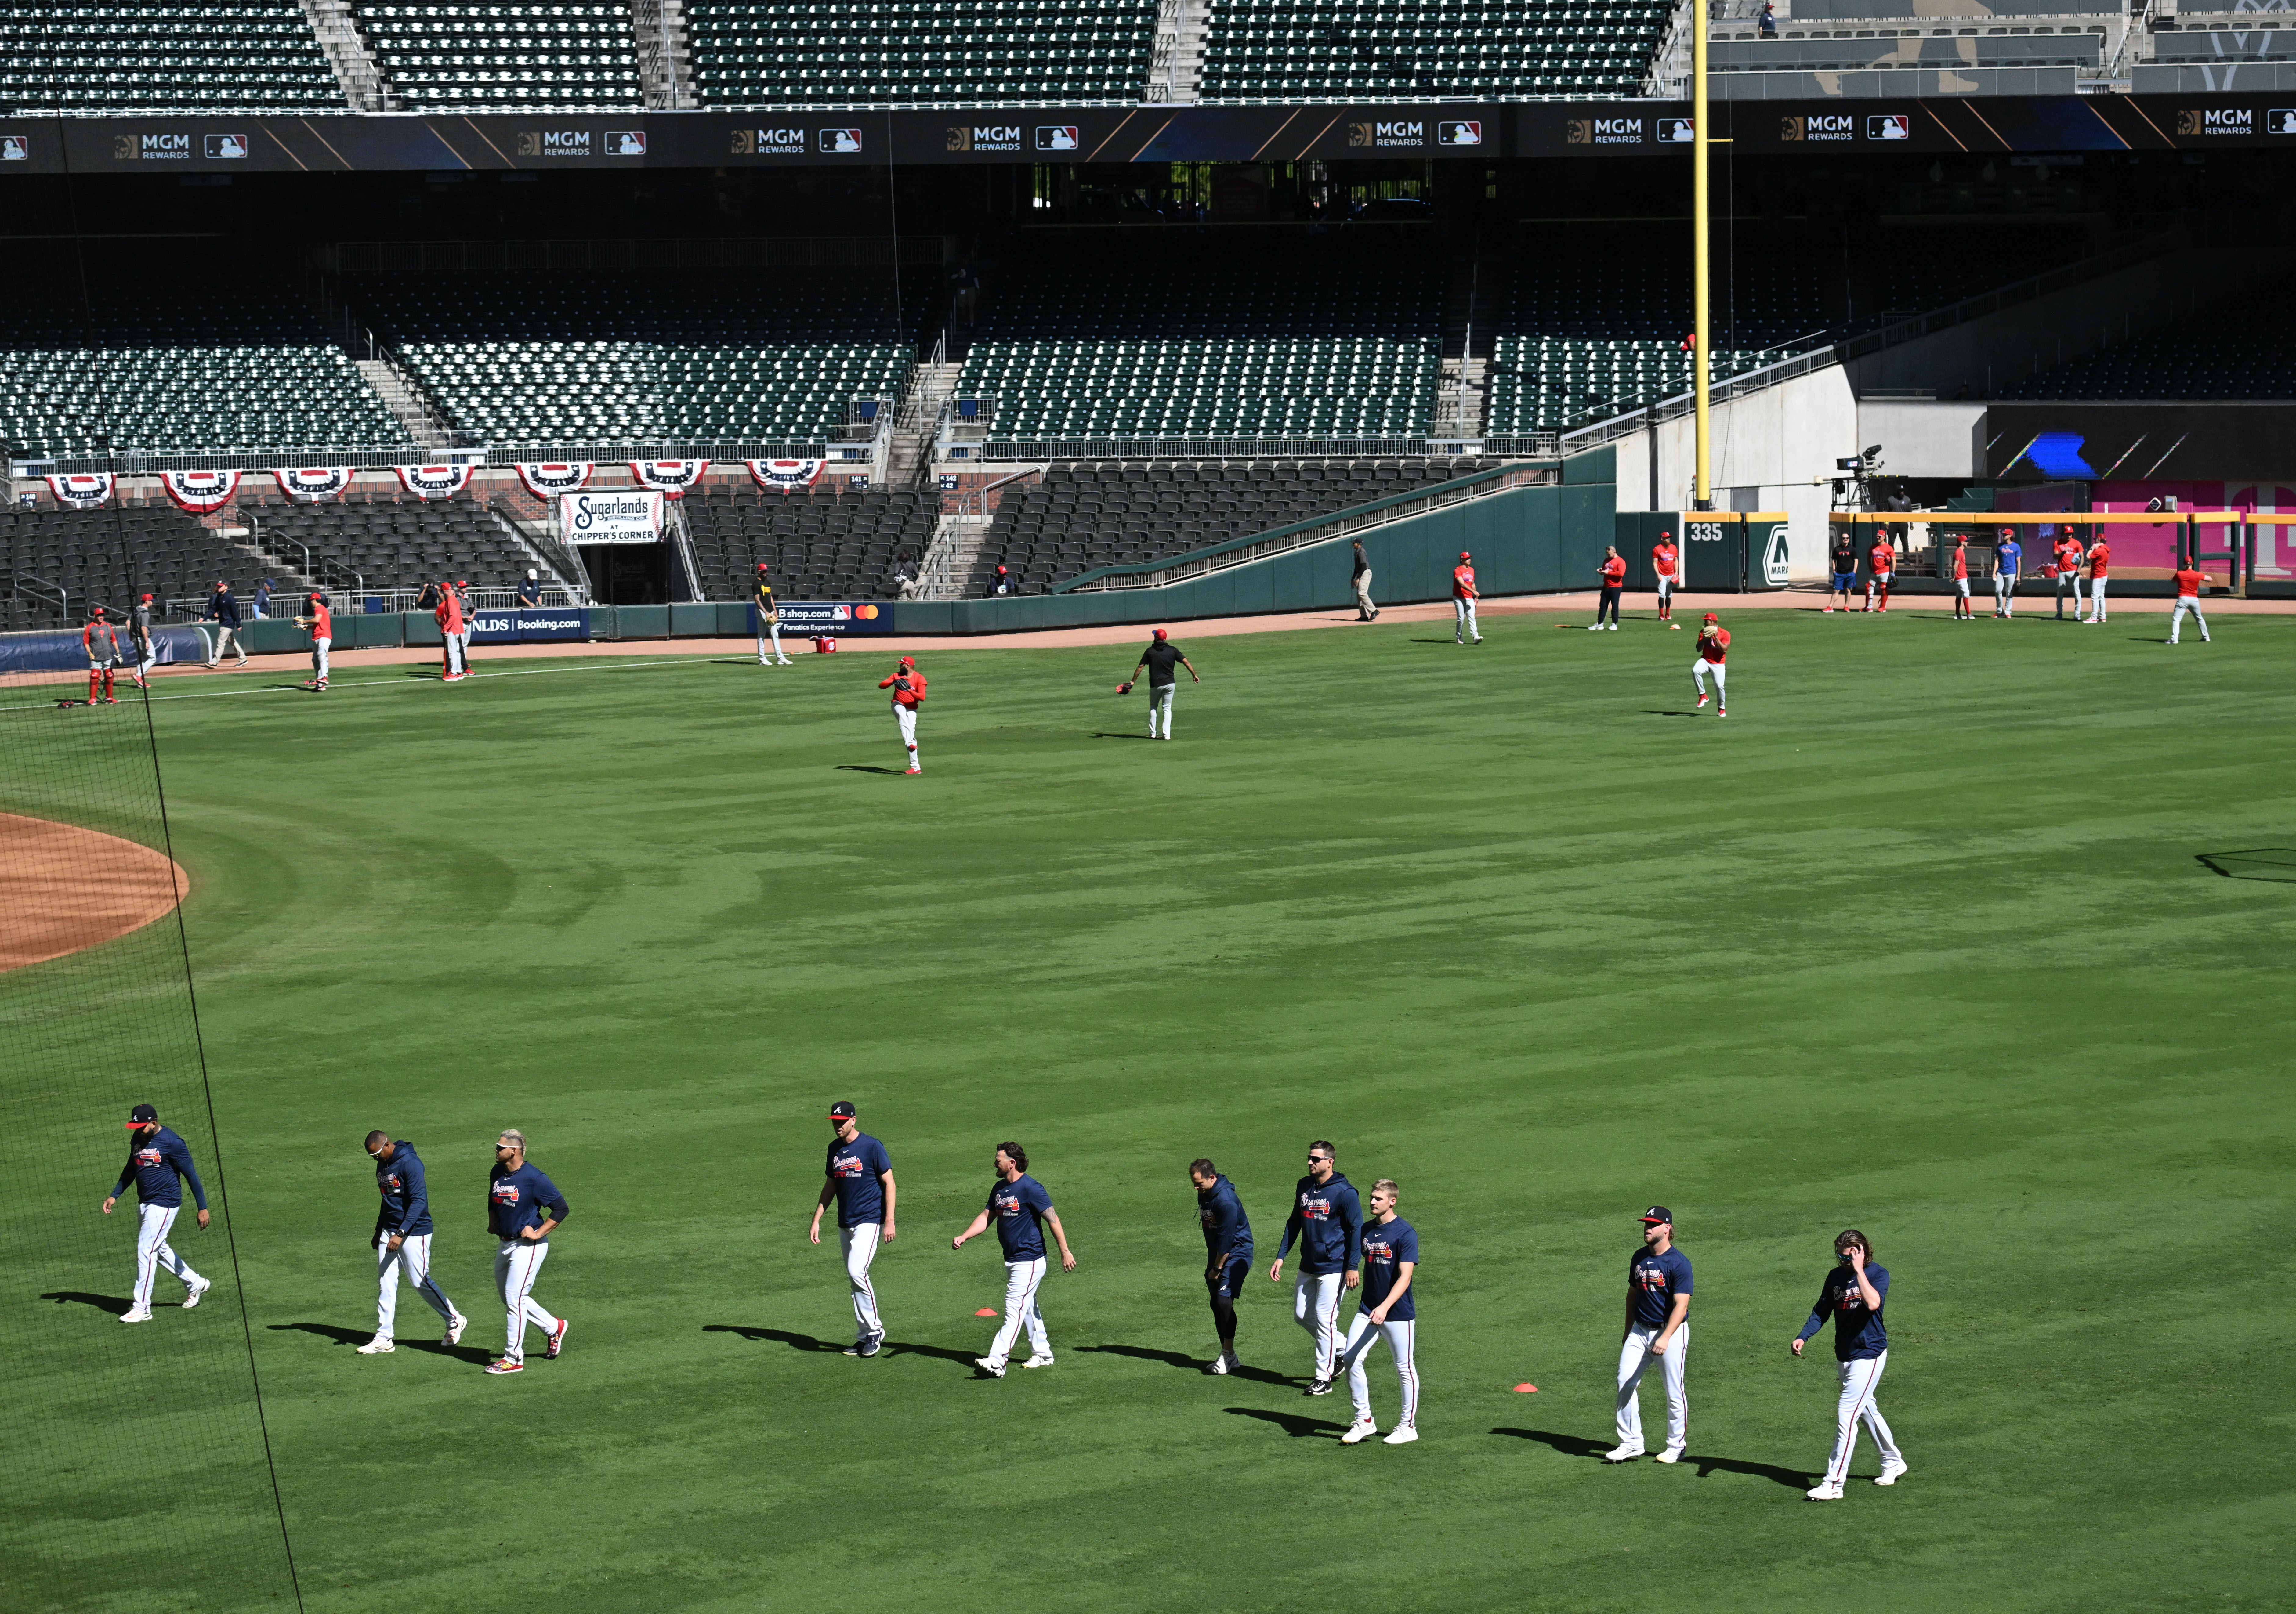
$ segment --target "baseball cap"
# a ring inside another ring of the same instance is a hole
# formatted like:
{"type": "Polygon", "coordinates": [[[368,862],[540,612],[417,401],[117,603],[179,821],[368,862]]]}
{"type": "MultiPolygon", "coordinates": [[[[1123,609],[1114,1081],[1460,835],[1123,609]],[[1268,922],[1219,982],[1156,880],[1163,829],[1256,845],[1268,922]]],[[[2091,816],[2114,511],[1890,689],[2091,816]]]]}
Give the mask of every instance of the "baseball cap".
{"type": "Polygon", "coordinates": [[[1463,561],[1469,561],[1472,558],[1470,552],[1461,552],[1459,559],[1463,561]]]}
{"type": "Polygon", "coordinates": [[[1153,638],[1157,641],[1165,641],[1168,638],[1168,630],[1160,627],[1154,630],[1153,638]]]}
{"type": "Polygon", "coordinates": [[[141,596],[142,601],[148,602],[154,599],[154,594],[147,593],[141,596]]]}
{"type": "Polygon", "coordinates": [[[317,591],[312,591],[308,597],[314,602],[320,602],[323,599],[322,594],[317,591]]]}
{"type": "Polygon", "coordinates": [[[131,1119],[123,1125],[130,1127],[156,1123],[159,1118],[155,1108],[148,1103],[141,1103],[135,1106],[131,1111],[131,1119]]]}
{"type": "Polygon", "coordinates": [[[900,658],[899,665],[906,667],[912,667],[915,665],[914,657],[905,655],[900,658]]]}
{"type": "Polygon", "coordinates": [[[1712,622],[1719,620],[1717,613],[1710,611],[1704,614],[1703,620],[1712,622]]]}
{"type": "Polygon", "coordinates": [[[756,569],[761,572],[768,570],[768,563],[761,561],[757,563],[756,569]]]}
{"type": "Polygon", "coordinates": [[[855,1105],[849,1102],[840,1102],[832,1105],[828,1118],[841,1120],[854,1118],[857,1113],[855,1105]]]}
{"type": "Polygon", "coordinates": [[[97,605],[92,608],[92,616],[98,620],[103,619],[106,613],[105,608],[101,605],[97,605]]]}
{"type": "Polygon", "coordinates": [[[1671,1225],[1674,1219],[1671,1211],[1663,1206],[1653,1205],[1645,1211],[1641,1219],[1646,1225],[1652,1225],[1661,1223],[1671,1225]]]}

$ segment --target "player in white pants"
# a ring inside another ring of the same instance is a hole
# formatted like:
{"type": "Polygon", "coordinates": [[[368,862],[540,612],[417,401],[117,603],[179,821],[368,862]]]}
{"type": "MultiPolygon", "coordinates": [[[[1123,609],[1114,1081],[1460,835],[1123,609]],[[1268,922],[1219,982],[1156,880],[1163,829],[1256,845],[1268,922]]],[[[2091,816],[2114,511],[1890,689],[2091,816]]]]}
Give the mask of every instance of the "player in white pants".
{"type": "Polygon", "coordinates": [[[791,664],[783,649],[777,604],[768,577],[768,563],[758,562],[753,596],[756,611],[756,637],[759,666],[791,664]]]}
{"type": "Polygon", "coordinates": [[[1667,1441],[1657,1460],[1664,1464],[1679,1462],[1686,1443],[1686,1315],[1693,1290],[1692,1264],[1672,1243],[1673,1223],[1670,1209],[1652,1205],[1643,1216],[1644,1247],[1631,1257],[1617,1385],[1616,1430],[1620,1444],[1604,1459],[1613,1462],[1630,1462],[1646,1450],[1640,1413],[1639,1382],[1654,1356],[1660,1366],[1668,1405],[1667,1441]]]}
{"type": "Polygon", "coordinates": [[[1876,1393],[1886,1363],[1889,1345],[1882,1315],[1890,1277],[1885,1269],[1873,1264],[1869,1242],[1862,1233],[1853,1229],[1839,1233],[1835,1241],[1837,1265],[1825,1278],[1817,1304],[1790,1347],[1797,1358],[1829,1314],[1836,1321],[1835,1348],[1841,1383],[1835,1438],[1824,1479],[1806,1493],[1811,1500],[1841,1500],[1861,1423],[1871,1435],[1881,1456],[1881,1471],[1874,1483],[1890,1487],[1908,1468],[1878,1406],[1876,1393]]]}
{"type": "Polygon", "coordinates": [[[2193,561],[2185,561],[2173,576],[2177,593],[2171,612],[2169,644],[2179,643],[2183,620],[2188,613],[2197,624],[2203,642],[2210,641],[2209,628],[2201,609],[2200,593],[2207,579],[2193,561]]]}
{"type": "Polygon", "coordinates": [[[545,1311],[530,1296],[549,1249],[549,1234],[567,1217],[569,1206],[549,1178],[525,1159],[526,1140],[521,1131],[507,1128],[499,1137],[489,1182],[489,1227],[500,1241],[495,1265],[497,1290],[505,1307],[506,1329],[504,1354],[488,1366],[489,1374],[522,1372],[525,1331],[530,1323],[548,1335],[547,1359],[560,1356],[569,1323],[545,1311]]]}
{"type": "Polygon", "coordinates": [[[1172,706],[1177,685],[1175,668],[1185,667],[1195,683],[1201,684],[1201,676],[1177,645],[1169,642],[1168,630],[1157,627],[1149,645],[1144,650],[1130,678],[1119,687],[1119,693],[1129,693],[1144,668],[1150,676],[1149,738],[1169,741],[1172,737],[1172,706]]]}
{"type": "Polygon", "coordinates": [[[1475,617],[1479,591],[1470,553],[1461,552],[1459,563],[1454,569],[1455,643],[1482,642],[1475,617]]]}
{"type": "Polygon", "coordinates": [[[983,1210],[951,1241],[954,1249],[983,1233],[994,1216],[1008,1279],[1003,1320],[988,1356],[975,1359],[975,1366],[988,1377],[1004,1378],[1011,1353],[1024,1326],[1030,1339],[1031,1355],[1022,1364],[1031,1369],[1054,1365],[1054,1358],[1037,1296],[1047,1266],[1042,1228],[1050,1225],[1061,1249],[1063,1271],[1073,1271],[1077,1263],[1056,1211],[1045,1187],[1026,1173],[1027,1153],[1016,1142],[999,1143],[993,1157],[996,1176],[983,1210]]]}
{"type": "Polygon", "coordinates": [[[428,1203],[426,1169],[412,1144],[377,1129],[367,1135],[363,1147],[374,1164],[381,1206],[371,1241],[378,1258],[378,1324],[373,1339],[359,1348],[359,1354],[388,1354],[395,1350],[395,1317],[402,1274],[446,1323],[445,1343],[458,1344],[467,1323],[430,1276],[433,1224],[428,1203]]]}
{"type": "Polygon", "coordinates": [[[1697,692],[1697,708],[1702,709],[1708,703],[1707,676],[1712,676],[1718,716],[1727,717],[1726,656],[1731,641],[1730,632],[1719,626],[1717,613],[1706,612],[1697,643],[1698,654],[1693,665],[1694,684],[1697,692]]]}
{"type": "Polygon", "coordinates": [[[1296,1183],[1294,1200],[1269,1276],[1272,1282],[1282,1282],[1283,1263],[1296,1237],[1300,1245],[1300,1269],[1294,1286],[1294,1320],[1308,1332],[1315,1345],[1314,1372],[1304,1394],[1313,1397],[1330,1393],[1340,1365],[1341,1334],[1338,1319],[1342,1288],[1352,1290],[1359,1286],[1364,1216],[1355,1188],[1336,1170],[1334,1145],[1320,1138],[1310,1144],[1308,1157],[1308,1173],[1296,1183]]]}
{"type": "Polygon", "coordinates": [[[917,712],[927,692],[927,679],[917,669],[913,657],[901,657],[895,673],[881,682],[878,688],[892,688],[891,707],[907,758],[906,774],[914,775],[921,773],[921,762],[915,737],[917,712]]]}
{"type": "Polygon", "coordinates": [[[1395,1361],[1401,1398],[1398,1421],[1383,1443],[1396,1445],[1415,1442],[1420,1382],[1415,1365],[1415,1299],[1411,1290],[1420,1254],[1414,1230],[1395,1214],[1399,1192],[1392,1179],[1381,1179],[1373,1185],[1370,1199],[1371,1221],[1363,1228],[1363,1283],[1358,1312],[1351,1323],[1341,1358],[1348,1370],[1355,1418],[1341,1438],[1342,1444],[1358,1444],[1378,1432],[1372,1413],[1365,1358],[1383,1340],[1395,1361]]]}
{"type": "Polygon", "coordinates": [[[136,1275],[131,1307],[119,1319],[127,1324],[152,1321],[151,1307],[157,1272],[163,1267],[184,1282],[188,1291],[182,1308],[195,1308],[210,1284],[175,1253],[167,1240],[181,1208],[182,1185],[188,1181],[197,1202],[197,1225],[204,1230],[211,1221],[203,1190],[185,1143],[178,1135],[160,1125],[152,1106],[140,1103],[131,1111],[129,1155],[114,1188],[102,1203],[102,1214],[109,1216],[131,1181],[136,1185],[139,1205],[136,1275]]]}
{"type": "Polygon", "coordinates": [[[832,1200],[839,1205],[840,1247],[850,1288],[857,1330],[856,1342],[845,1354],[873,1357],[882,1347],[884,1333],[869,1270],[881,1242],[896,1237],[896,1184],[882,1142],[859,1131],[855,1105],[843,1101],[832,1105],[829,1117],[834,1134],[826,1156],[824,1183],[811,1222],[810,1242],[819,1244],[822,1217],[832,1200]]]}

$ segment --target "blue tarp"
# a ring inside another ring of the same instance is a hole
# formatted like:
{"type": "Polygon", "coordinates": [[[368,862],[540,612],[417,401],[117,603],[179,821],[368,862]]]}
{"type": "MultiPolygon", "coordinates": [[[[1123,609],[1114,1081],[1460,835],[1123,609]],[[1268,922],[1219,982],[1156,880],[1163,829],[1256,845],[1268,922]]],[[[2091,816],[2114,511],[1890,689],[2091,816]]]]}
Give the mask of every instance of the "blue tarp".
{"type": "MultiPolygon", "coordinates": [[[[42,672],[84,671],[88,663],[78,629],[36,633],[0,634],[0,676],[42,672]]],[[[152,630],[159,664],[205,661],[208,641],[194,627],[165,627],[152,630]]],[[[122,655],[132,660],[133,651],[126,631],[119,631],[122,655]]]]}

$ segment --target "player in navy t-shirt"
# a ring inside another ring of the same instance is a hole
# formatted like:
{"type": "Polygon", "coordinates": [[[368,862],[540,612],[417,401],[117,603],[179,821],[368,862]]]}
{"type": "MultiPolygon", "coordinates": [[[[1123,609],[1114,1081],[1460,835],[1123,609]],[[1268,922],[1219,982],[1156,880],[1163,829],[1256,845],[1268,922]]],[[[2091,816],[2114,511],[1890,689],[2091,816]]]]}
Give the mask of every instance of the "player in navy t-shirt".
{"type": "Polygon", "coordinates": [[[1639,1406],[1638,1383],[1652,1356],[1660,1360],[1668,1399],[1668,1438],[1658,1461],[1668,1464],[1680,1461],[1686,1439],[1686,1315],[1693,1285],[1691,1263],[1672,1243],[1672,1213],[1663,1206],[1651,1206],[1642,1217],[1644,1246],[1630,1258],[1617,1390],[1616,1430],[1620,1444],[1605,1456],[1611,1463],[1631,1461],[1645,1451],[1639,1406]]]}
{"type": "Polygon", "coordinates": [[[857,1342],[845,1354],[864,1356],[878,1355],[884,1335],[868,1270],[881,1240],[890,1241],[896,1236],[896,1185],[887,1152],[882,1142],[858,1130],[855,1105],[842,1102],[833,1104],[828,1118],[835,1134],[827,1151],[824,1183],[812,1220],[809,1239],[818,1245],[823,1215],[833,1198],[838,1202],[840,1234],[857,1323],[857,1342]]]}
{"type": "Polygon", "coordinates": [[[1193,1162],[1188,1172],[1197,1194],[1199,1216],[1207,1247],[1206,1282],[1220,1349],[1207,1372],[1226,1375],[1240,1366],[1234,1352],[1236,1321],[1234,1305],[1250,1272],[1254,1246],[1250,1225],[1234,1185],[1218,1172],[1210,1159],[1200,1158],[1193,1162]]]}
{"type": "Polygon", "coordinates": [[[1011,1350],[1024,1325],[1029,1331],[1032,1354],[1021,1365],[1029,1369],[1053,1365],[1054,1359],[1037,1297],[1047,1266],[1041,1227],[1049,1225],[1060,1246],[1063,1271],[1073,1271],[1077,1262],[1047,1191],[1027,1173],[1027,1153],[1016,1142],[999,1143],[993,1158],[996,1176],[983,1210],[951,1241],[954,1249],[983,1233],[994,1216],[1007,1271],[1007,1290],[1004,1318],[988,1356],[975,1359],[976,1367],[990,1377],[1004,1377],[1011,1350]]]}
{"type": "Polygon", "coordinates": [[[102,1203],[102,1212],[109,1216],[132,1179],[139,1200],[136,1280],[130,1307],[119,1320],[131,1324],[152,1320],[151,1304],[157,1270],[164,1266],[186,1284],[187,1293],[181,1308],[195,1308],[211,1284],[180,1258],[168,1243],[168,1234],[182,1207],[181,1183],[189,1181],[197,1206],[196,1224],[204,1231],[211,1220],[202,1186],[184,1139],[160,1124],[152,1104],[137,1104],[126,1125],[131,1135],[129,1155],[111,1193],[102,1203]]]}
{"type": "Polygon", "coordinates": [[[1811,1315],[1790,1346],[1797,1358],[1830,1314],[1836,1326],[1834,1346],[1841,1381],[1836,1437],[1824,1480],[1806,1493],[1813,1500],[1841,1500],[1861,1420],[1873,1437],[1882,1462],[1876,1485],[1893,1486],[1907,1467],[1877,1405],[1875,1394],[1888,1356],[1888,1340],[1882,1315],[1890,1281],[1887,1270],[1873,1263],[1869,1241],[1853,1228],[1839,1234],[1835,1241],[1836,1266],[1827,1274],[1811,1315]]]}
{"type": "Polygon", "coordinates": [[[1413,1284],[1420,1255],[1415,1230],[1395,1214],[1399,1193],[1393,1180],[1382,1178],[1373,1185],[1370,1199],[1371,1220],[1361,1229],[1362,1277],[1359,1309],[1351,1324],[1341,1358],[1348,1369],[1355,1420],[1341,1438],[1342,1444],[1357,1444],[1378,1432],[1372,1413],[1364,1359],[1384,1339],[1395,1362],[1402,1397],[1398,1420],[1383,1442],[1394,1446],[1415,1442],[1420,1384],[1415,1366],[1415,1294],[1413,1284]]]}

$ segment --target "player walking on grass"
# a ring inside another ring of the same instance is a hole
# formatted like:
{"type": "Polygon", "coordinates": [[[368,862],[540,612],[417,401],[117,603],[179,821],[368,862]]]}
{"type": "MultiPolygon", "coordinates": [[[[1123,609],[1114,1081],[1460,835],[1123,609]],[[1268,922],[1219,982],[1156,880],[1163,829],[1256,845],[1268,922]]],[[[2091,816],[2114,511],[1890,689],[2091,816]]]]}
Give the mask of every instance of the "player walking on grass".
{"type": "Polygon", "coordinates": [[[1833,545],[1828,602],[1824,609],[1826,615],[1837,609],[1832,601],[1839,596],[1841,610],[1847,614],[1849,592],[1855,582],[1857,565],[1857,554],[1851,531],[1846,528],[1840,530],[1833,545]]]}
{"type": "Polygon", "coordinates": [[[896,1185],[887,1151],[880,1140],[859,1131],[855,1105],[840,1101],[828,1113],[834,1135],[827,1151],[824,1180],[809,1229],[810,1241],[820,1243],[822,1217],[833,1198],[838,1204],[840,1248],[849,1282],[857,1328],[856,1344],[844,1354],[869,1357],[879,1353],[884,1336],[869,1270],[881,1242],[896,1237],[896,1185]]]}
{"type": "Polygon", "coordinates": [[[2065,596],[2070,589],[2072,603],[2072,619],[2078,622],[2082,614],[2080,569],[2085,558],[2084,546],[2069,524],[2062,531],[2053,548],[2056,588],[2056,619],[2065,619],[2065,596]]]}
{"type": "Polygon", "coordinates": [[[2177,594],[2171,615],[2169,644],[2179,643],[2182,622],[2188,613],[2198,625],[2203,643],[2210,641],[2209,628],[2201,609],[2201,593],[2208,579],[2194,561],[2186,560],[2173,575],[2177,594]]]}
{"type": "Polygon", "coordinates": [[[1677,581],[1679,553],[1671,538],[1670,532],[1662,530],[1652,553],[1656,585],[1659,618],[1677,632],[1680,627],[1672,621],[1672,602],[1677,581]]]}
{"type": "Polygon", "coordinates": [[[1359,1286],[1362,1248],[1362,1208],[1355,1189],[1335,1168],[1335,1149],[1330,1142],[1318,1139],[1308,1147],[1308,1174],[1298,1180],[1278,1254],[1270,1268],[1270,1281],[1281,1284],[1284,1260],[1297,1237],[1302,1250],[1295,1281],[1294,1318],[1314,1340],[1314,1369],[1306,1396],[1330,1394],[1337,1372],[1341,1340],[1337,1321],[1342,1287],[1351,1290],[1359,1286]]]}
{"type": "Polygon", "coordinates": [[[106,703],[118,704],[114,691],[115,669],[122,656],[116,629],[108,620],[104,607],[94,606],[83,630],[83,646],[89,663],[88,704],[106,703]]]}
{"type": "Polygon", "coordinates": [[[756,641],[759,665],[791,665],[781,644],[778,609],[774,590],[770,583],[768,562],[757,563],[753,597],[756,609],[756,641]],[[770,658],[767,651],[770,639],[770,658]]]}
{"type": "Polygon", "coordinates": [[[1886,529],[1877,528],[1874,542],[1867,552],[1869,570],[1866,609],[1879,614],[1886,614],[1890,584],[1893,577],[1896,553],[1886,529]]]}
{"type": "Polygon", "coordinates": [[[1358,610],[1358,620],[1365,622],[1374,620],[1379,613],[1379,609],[1370,597],[1370,588],[1374,574],[1361,540],[1357,539],[1353,543],[1351,582],[1358,610]]]}
{"type": "Polygon", "coordinates": [[[1032,1354],[1021,1365],[1031,1369],[1049,1366],[1055,1363],[1037,1297],[1047,1266],[1042,1227],[1049,1224],[1061,1248],[1063,1271],[1073,1271],[1077,1263],[1047,1191],[1027,1172],[1027,1153],[1016,1142],[999,1143],[993,1157],[996,1178],[983,1210],[951,1241],[954,1249],[983,1233],[993,1215],[1008,1274],[1004,1318],[987,1356],[975,1359],[975,1366],[988,1377],[1004,1378],[1010,1355],[1024,1325],[1029,1332],[1032,1354]]]}
{"type": "Polygon", "coordinates": [[[1479,594],[1470,552],[1462,552],[1453,573],[1453,597],[1455,608],[1455,643],[1464,643],[1471,636],[1473,643],[1480,643],[1481,639],[1476,619],[1476,610],[1479,594]]]}
{"type": "Polygon", "coordinates": [[[1717,614],[1710,611],[1705,615],[1697,643],[1698,653],[1693,663],[1693,680],[1697,693],[1697,708],[1702,709],[1708,702],[1707,679],[1710,672],[1714,682],[1718,717],[1726,717],[1726,654],[1732,638],[1729,631],[1719,625],[1717,614]]]}
{"type": "Polygon", "coordinates": [[[546,1360],[559,1356],[569,1326],[567,1320],[551,1315],[531,1299],[531,1291],[549,1251],[549,1235],[569,1215],[568,1204],[550,1179],[526,1159],[526,1138],[521,1130],[506,1128],[498,1137],[489,1180],[489,1225],[499,1244],[496,1262],[496,1286],[506,1310],[506,1341],[503,1356],[488,1364],[488,1373],[512,1373],[523,1371],[525,1330],[531,1323],[547,1334],[546,1360]]]}
{"type": "Polygon", "coordinates": [[[1198,1158],[1189,1167],[1189,1176],[1196,1191],[1200,1219],[1207,1248],[1206,1283],[1219,1347],[1218,1354],[1205,1372],[1218,1375],[1229,1374],[1239,1366],[1234,1348],[1237,1321],[1234,1307],[1251,1270],[1254,1242],[1249,1221],[1234,1186],[1217,1171],[1210,1159],[1198,1158]]]}
{"type": "Polygon", "coordinates": [[[1993,581],[1996,599],[1995,618],[2013,619],[2015,588],[2019,577],[2022,551],[2013,527],[2005,526],[2000,528],[1996,545],[1996,565],[1993,581]]]}
{"type": "Polygon", "coordinates": [[[1806,1493],[1811,1500],[1841,1500],[1861,1420],[1872,1435],[1882,1462],[1876,1485],[1890,1487],[1908,1469],[1874,1398],[1889,1353],[1882,1312],[1890,1279],[1886,1269],[1872,1264],[1871,1246],[1863,1233],[1853,1229],[1840,1233],[1834,1242],[1836,1266],[1826,1276],[1813,1312],[1790,1346],[1797,1358],[1830,1314],[1836,1326],[1834,1346],[1841,1381],[1835,1440],[1824,1480],[1806,1493]]]}
{"type": "Polygon", "coordinates": [[[358,1349],[359,1354],[387,1354],[395,1350],[395,1316],[401,1275],[445,1322],[445,1344],[457,1345],[468,1323],[430,1275],[433,1225],[429,1205],[424,1168],[412,1144],[377,1129],[367,1135],[364,1146],[374,1164],[381,1205],[371,1243],[378,1257],[378,1323],[373,1337],[358,1349]]]}
{"type": "Polygon", "coordinates": [[[1354,1417],[1341,1443],[1357,1445],[1378,1432],[1372,1413],[1365,1358],[1383,1340],[1390,1351],[1398,1378],[1401,1400],[1398,1419],[1382,1443],[1396,1446],[1415,1442],[1420,1384],[1415,1366],[1415,1297],[1412,1290],[1420,1255],[1415,1230],[1395,1213],[1399,1192],[1393,1180],[1382,1178],[1373,1185],[1370,1200],[1373,1221],[1363,1230],[1363,1282],[1358,1311],[1351,1323],[1341,1356],[1349,1372],[1354,1417]]]}
{"type": "Polygon", "coordinates": [[[2086,622],[2093,624],[2104,620],[2106,614],[2105,589],[2111,556],[2109,541],[2101,532],[2088,552],[2090,576],[2090,609],[2086,622]]]}
{"type": "Polygon", "coordinates": [[[1954,616],[1956,620],[1973,620],[1973,610],[1970,602],[1968,563],[1965,535],[1957,537],[1952,561],[1952,578],[1955,594],[1954,616]]]}
{"type": "Polygon", "coordinates": [[[906,753],[906,774],[914,775],[922,773],[915,733],[917,715],[927,692],[927,678],[917,670],[913,657],[902,656],[894,673],[880,682],[879,689],[892,688],[891,709],[906,753]]]}
{"type": "Polygon", "coordinates": [[[1657,1460],[1670,1464],[1680,1461],[1686,1440],[1686,1315],[1693,1290],[1692,1264],[1672,1243],[1673,1223],[1670,1209],[1653,1205],[1642,1216],[1644,1248],[1630,1257],[1624,1328],[1619,1364],[1616,1421],[1619,1446],[1605,1454],[1606,1462],[1624,1462],[1641,1456],[1645,1449],[1639,1405],[1639,1382],[1653,1356],[1660,1364],[1668,1405],[1667,1441],[1657,1460]]]}
{"type": "Polygon", "coordinates": [[[130,1308],[119,1317],[122,1323],[133,1323],[152,1321],[151,1305],[157,1271],[163,1266],[186,1284],[184,1309],[196,1308],[210,1284],[172,1250],[167,1236],[182,1207],[182,1181],[188,1179],[197,1205],[196,1224],[204,1230],[211,1220],[203,1189],[186,1144],[178,1135],[160,1124],[155,1109],[147,1103],[135,1105],[126,1126],[131,1134],[129,1153],[115,1187],[101,1206],[103,1215],[110,1215],[132,1178],[136,1187],[139,1207],[136,1277],[130,1308]]]}
{"type": "Polygon", "coordinates": [[[1150,676],[1149,738],[1168,740],[1172,737],[1172,706],[1177,685],[1173,668],[1185,666],[1196,684],[1201,684],[1201,676],[1177,646],[1169,643],[1167,629],[1158,627],[1128,680],[1119,687],[1119,694],[1128,693],[1136,683],[1144,668],[1150,676]]]}
{"type": "Polygon", "coordinates": [[[156,660],[156,649],[152,633],[152,612],[154,595],[147,593],[141,595],[131,613],[129,620],[130,639],[136,663],[133,676],[138,689],[148,689],[148,678],[156,660]]]}
{"type": "Polygon", "coordinates": [[[308,594],[309,614],[299,620],[309,632],[312,639],[314,676],[304,687],[324,692],[328,686],[329,656],[332,641],[332,613],[321,592],[313,591],[308,594]]]}

